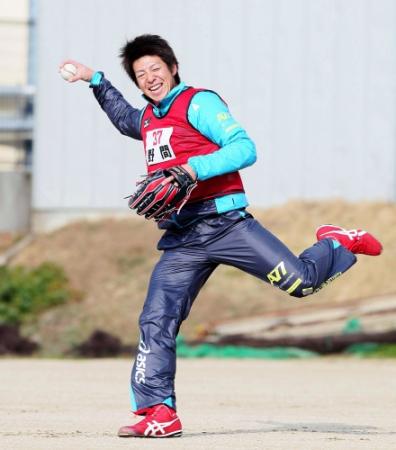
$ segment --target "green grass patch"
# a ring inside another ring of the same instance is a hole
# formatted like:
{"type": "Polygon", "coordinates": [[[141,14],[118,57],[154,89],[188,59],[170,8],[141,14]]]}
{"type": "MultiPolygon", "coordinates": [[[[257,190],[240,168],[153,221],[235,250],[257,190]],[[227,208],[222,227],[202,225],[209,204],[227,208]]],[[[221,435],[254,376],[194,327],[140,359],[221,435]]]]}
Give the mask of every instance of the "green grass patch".
{"type": "Polygon", "coordinates": [[[28,269],[24,267],[0,267],[0,323],[14,325],[20,324],[35,317],[42,312],[50,307],[64,303],[72,297],[72,292],[69,286],[68,280],[62,268],[52,263],[44,263],[33,269],[28,269]]]}
{"type": "Polygon", "coordinates": [[[346,353],[355,355],[360,357],[375,358],[396,358],[396,344],[387,344],[365,343],[355,344],[349,347],[346,351],[346,353]]]}

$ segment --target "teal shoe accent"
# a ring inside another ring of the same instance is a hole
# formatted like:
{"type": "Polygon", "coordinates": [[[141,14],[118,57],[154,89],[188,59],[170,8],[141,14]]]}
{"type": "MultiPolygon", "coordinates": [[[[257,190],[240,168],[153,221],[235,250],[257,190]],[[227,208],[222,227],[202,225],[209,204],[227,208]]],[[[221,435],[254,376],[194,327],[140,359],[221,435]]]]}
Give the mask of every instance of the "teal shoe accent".
{"type": "Polygon", "coordinates": [[[172,408],[173,408],[173,402],[171,397],[167,397],[169,398],[165,399],[162,403],[172,408]]]}
{"type": "MultiPolygon", "coordinates": [[[[138,410],[138,409],[135,396],[132,388],[130,384],[129,388],[130,392],[130,400],[132,412],[134,412],[138,410]]],[[[162,403],[172,408],[174,407],[173,404],[172,398],[170,397],[169,397],[165,399],[162,403]]]]}
{"type": "Polygon", "coordinates": [[[336,240],[332,240],[333,246],[334,249],[338,248],[341,244],[336,240]]]}
{"type": "Polygon", "coordinates": [[[216,207],[219,214],[233,210],[238,209],[244,208],[248,206],[246,195],[243,193],[236,194],[232,194],[217,198],[215,200],[216,207]]]}
{"type": "Polygon", "coordinates": [[[138,410],[136,401],[135,396],[132,389],[131,385],[129,386],[130,394],[130,400],[132,411],[134,412],[138,410]]]}

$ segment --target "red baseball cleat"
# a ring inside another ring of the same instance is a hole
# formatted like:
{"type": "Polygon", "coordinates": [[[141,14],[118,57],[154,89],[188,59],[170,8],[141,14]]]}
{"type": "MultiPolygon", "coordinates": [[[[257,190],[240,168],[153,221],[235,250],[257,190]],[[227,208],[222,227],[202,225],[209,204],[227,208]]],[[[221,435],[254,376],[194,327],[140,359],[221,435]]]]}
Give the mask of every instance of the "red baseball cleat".
{"type": "Polygon", "coordinates": [[[118,432],[118,437],[133,437],[152,438],[175,437],[181,436],[182,432],[182,425],[175,411],[164,404],[158,404],[149,408],[147,414],[144,419],[134,425],[121,427],[118,432]]]}
{"type": "Polygon", "coordinates": [[[367,232],[360,229],[347,230],[338,226],[328,224],[320,226],[316,231],[316,236],[318,241],[326,238],[330,238],[338,241],[343,246],[353,253],[375,256],[379,255],[382,251],[382,245],[374,236],[367,232]]]}

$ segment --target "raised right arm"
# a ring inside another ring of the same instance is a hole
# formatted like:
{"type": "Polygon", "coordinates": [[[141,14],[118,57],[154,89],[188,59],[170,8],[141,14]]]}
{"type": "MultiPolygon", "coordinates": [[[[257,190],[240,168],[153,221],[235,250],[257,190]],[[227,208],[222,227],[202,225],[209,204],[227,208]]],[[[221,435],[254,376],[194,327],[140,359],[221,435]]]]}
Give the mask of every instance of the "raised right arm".
{"type": "Polygon", "coordinates": [[[73,64],[77,69],[77,73],[67,81],[74,82],[81,80],[89,82],[96,99],[115,127],[124,135],[131,137],[135,139],[142,140],[140,129],[140,124],[142,111],[134,107],[127,102],[122,95],[104,76],[103,72],[95,72],[88,67],[74,60],[67,60],[62,62],[60,68],[67,63],[73,64]]]}
{"type": "Polygon", "coordinates": [[[140,124],[142,113],[142,111],[134,107],[127,102],[122,95],[100,72],[96,72],[91,81],[90,87],[92,87],[94,95],[101,107],[105,112],[115,127],[124,135],[129,136],[135,139],[142,140],[140,129],[140,124]],[[100,81],[95,83],[95,78],[98,78],[100,74],[102,75],[100,81]]]}

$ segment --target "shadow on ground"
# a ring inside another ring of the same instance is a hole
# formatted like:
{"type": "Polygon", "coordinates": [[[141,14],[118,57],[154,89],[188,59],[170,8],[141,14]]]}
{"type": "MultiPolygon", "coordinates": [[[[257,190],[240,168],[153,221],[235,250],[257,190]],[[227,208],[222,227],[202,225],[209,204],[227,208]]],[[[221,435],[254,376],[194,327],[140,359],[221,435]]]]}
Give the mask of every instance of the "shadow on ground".
{"type": "Polygon", "coordinates": [[[254,429],[237,429],[217,431],[205,431],[197,433],[183,433],[183,437],[193,437],[229,435],[264,433],[282,432],[303,433],[314,433],[356,435],[366,436],[381,435],[396,435],[396,432],[383,430],[376,427],[363,425],[351,425],[339,423],[289,423],[267,422],[256,421],[257,424],[262,424],[262,426],[254,429]]]}

